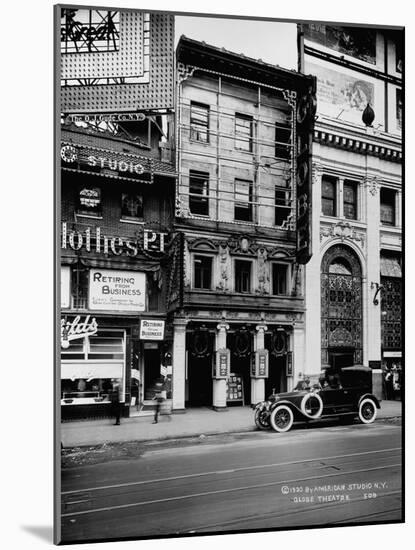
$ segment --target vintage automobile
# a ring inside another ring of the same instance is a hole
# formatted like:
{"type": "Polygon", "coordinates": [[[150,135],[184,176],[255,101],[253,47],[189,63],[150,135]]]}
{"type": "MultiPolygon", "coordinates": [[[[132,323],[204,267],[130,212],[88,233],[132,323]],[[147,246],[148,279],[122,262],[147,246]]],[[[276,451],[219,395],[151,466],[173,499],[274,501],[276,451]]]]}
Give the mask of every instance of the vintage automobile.
{"type": "Polygon", "coordinates": [[[273,393],[268,399],[253,406],[255,413],[255,423],[260,430],[272,428],[278,432],[287,432],[292,426],[294,422],[307,422],[337,417],[343,422],[352,422],[356,415],[361,423],[368,424],[375,420],[380,404],[378,400],[372,393],[372,369],[361,365],[355,365],[335,370],[330,367],[312,383],[308,377],[300,381],[293,391],[277,394],[273,393]]]}

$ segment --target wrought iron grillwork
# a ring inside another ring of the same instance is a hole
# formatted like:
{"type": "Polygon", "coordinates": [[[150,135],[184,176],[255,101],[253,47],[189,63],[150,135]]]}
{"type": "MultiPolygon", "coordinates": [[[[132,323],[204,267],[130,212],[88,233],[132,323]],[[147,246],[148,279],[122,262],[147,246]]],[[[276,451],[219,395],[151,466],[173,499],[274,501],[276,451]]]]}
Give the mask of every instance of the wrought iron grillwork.
{"type": "Polygon", "coordinates": [[[402,344],[401,339],[402,300],[402,280],[398,278],[381,277],[381,282],[383,289],[381,295],[381,302],[382,320],[381,324],[382,332],[382,343],[383,349],[401,349],[402,344]]]}
{"type": "Polygon", "coordinates": [[[353,252],[342,246],[335,246],[327,252],[322,262],[321,285],[321,340],[322,360],[323,364],[329,364],[329,350],[353,349],[354,363],[362,363],[362,288],[360,264],[353,252]]]}
{"type": "Polygon", "coordinates": [[[61,14],[61,53],[80,53],[103,52],[117,51],[119,46],[119,11],[72,9],[62,9],[61,14]]]}

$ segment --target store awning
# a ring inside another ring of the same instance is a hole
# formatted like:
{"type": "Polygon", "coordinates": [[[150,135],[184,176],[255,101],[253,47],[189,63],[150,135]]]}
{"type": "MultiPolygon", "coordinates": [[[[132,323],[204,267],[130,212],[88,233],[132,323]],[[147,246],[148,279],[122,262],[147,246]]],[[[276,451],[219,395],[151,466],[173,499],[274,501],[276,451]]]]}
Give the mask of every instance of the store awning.
{"type": "Polygon", "coordinates": [[[398,258],[392,257],[380,256],[380,270],[381,276],[388,277],[395,277],[402,278],[402,270],[398,258]]]}

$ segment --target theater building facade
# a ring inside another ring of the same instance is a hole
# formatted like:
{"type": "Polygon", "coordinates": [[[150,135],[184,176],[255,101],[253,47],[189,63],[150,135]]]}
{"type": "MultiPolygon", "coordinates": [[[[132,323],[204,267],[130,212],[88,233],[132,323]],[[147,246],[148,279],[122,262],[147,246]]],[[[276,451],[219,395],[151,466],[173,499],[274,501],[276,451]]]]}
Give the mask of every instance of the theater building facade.
{"type": "Polygon", "coordinates": [[[403,271],[402,263],[402,33],[366,28],[364,33],[354,28],[311,24],[299,26],[299,50],[303,73],[317,76],[317,118],[314,130],[313,163],[313,256],[306,267],[306,353],[310,361],[306,367],[311,374],[315,365],[340,367],[359,363],[372,367],[376,394],[385,397],[383,372],[393,366],[403,379],[402,308],[403,271]]]}
{"type": "Polygon", "coordinates": [[[177,411],[194,406],[212,406],[218,410],[257,402],[273,391],[285,391],[293,388],[294,382],[304,368],[305,313],[303,269],[311,254],[308,238],[308,203],[302,194],[309,184],[308,169],[311,153],[310,138],[313,118],[313,79],[182,37],[177,48],[177,77],[176,134],[178,179],[176,191],[175,233],[181,237],[183,283],[167,306],[173,327],[173,408],[177,411]],[[296,137],[301,138],[302,148],[300,152],[296,137]]]}

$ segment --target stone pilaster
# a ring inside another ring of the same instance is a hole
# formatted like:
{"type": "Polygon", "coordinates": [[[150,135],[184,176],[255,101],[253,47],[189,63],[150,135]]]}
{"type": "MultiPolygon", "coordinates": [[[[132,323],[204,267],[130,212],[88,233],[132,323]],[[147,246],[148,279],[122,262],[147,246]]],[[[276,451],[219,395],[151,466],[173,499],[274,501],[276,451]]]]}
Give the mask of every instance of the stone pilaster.
{"type": "Polygon", "coordinates": [[[184,411],[185,407],[185,381],[186,349],[186,328],[187,320],[183,319],[175,319],[173,323],[173,330],[174,338],[173,342],[172,381],[172,406],[174,411],[184,411]]]}
{"type": "MultiPolygon", "coordinates": [[[[262,378],[251,378],[251,403],[254,404],[265,399],[265,380],[262,378]]],[[[254,351],[264,349],[265,345],[265,333],[268,327],[264,324],[260,324],[256,326],[256,331],[254,351]]]]}
{"type": "MultiPolygon", "coordinates": [[[[225,410],[227,405],[226,400],[226,390],[227,388],[225,379],[218,379],[220,380],[213,379],[213,406],[215,410],[225,410]]],[[[227,332],[229,329],[229,325],[225,323],[219,323],[217,326],[216,344],[215,348],[217,352],[217,350],[226,348],[226,340],[227,332]]]]}

